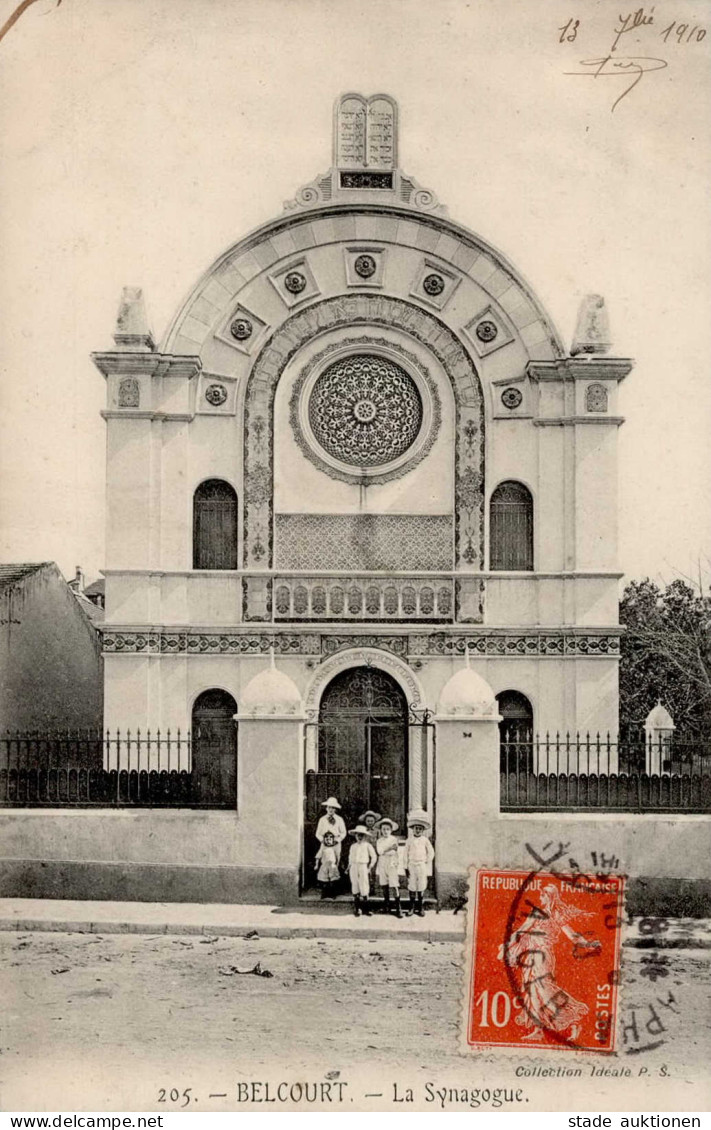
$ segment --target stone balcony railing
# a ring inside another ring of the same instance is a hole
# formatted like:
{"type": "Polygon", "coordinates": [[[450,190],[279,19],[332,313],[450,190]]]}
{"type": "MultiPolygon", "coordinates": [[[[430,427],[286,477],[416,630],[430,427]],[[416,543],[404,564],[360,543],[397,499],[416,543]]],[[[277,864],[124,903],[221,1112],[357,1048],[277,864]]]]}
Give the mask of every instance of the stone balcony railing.
{"type": "Polygon", "coordinates": [[[452,622],[454,618],[454,584],[451,575],[441,574],[390,576],[363,574],[345,576],[344,575],[275,576],[273,587],[273,617],[275,621],[391,621],[452,622]]]}
{"type": "Polygon", "coordinates": [[[224,629],[248,623],[321,622],[483,624],[504,628],[596,628],[617,625],[619,574],[586,572],[532,572],[528,573],[419,571],[385,572],[358,570],[245,570],[107,569],[106,625],[148,633],[155,625],[224,629]]]}

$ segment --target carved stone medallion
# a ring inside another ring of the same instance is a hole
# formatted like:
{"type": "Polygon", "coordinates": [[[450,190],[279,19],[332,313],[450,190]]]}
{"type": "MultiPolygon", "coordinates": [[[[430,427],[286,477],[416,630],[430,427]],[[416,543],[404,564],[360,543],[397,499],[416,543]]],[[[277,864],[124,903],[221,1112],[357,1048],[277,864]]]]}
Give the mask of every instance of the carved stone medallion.
{"type": "Polygon", "coordinates": [[[498,328],[494,322],[489,320],[484,320],[478,324],[475,331],[478,339],[484,343],[488,343],[494,340],[498,334],[498,328]]]}
{"type": "Polygon", "coordinates": [[[227,399],[228,394],[225,386],[218,383],[214,383],[207,386],[205,390],[205,398],[211,405],[216,407],[224,404],[227,399]]]}
{"type": "Polygon", "coordinates": [[[425,276],[422,285],[425,292],[431,296],[438,296],[445,290],[445,282],[440,274],[432,273],[425,276]]]}
{"type": "Polygon", "coordinates": [[[303,292],[306,287],[306,278],[302,273],[295,271],[291,271],[284,277],[284,287],[292,294],[299,294],[303,292]]]}
{"type": "Polygon", "coordinates": [[[523,396],[521,391],[514,387],[509,387],[504,390],[501,395],[501,400],[505,407],[511,410],[518,408],[522,402],[523,396]]]}
{"type": "Polygon", "coordinates": [[[358,255],[354,262],[354,270],[361,278],[370,278],[375,274],[377,267],[374,257],[366,254],[358,255]]]}
{"type": "Polygon", "coordinates": [[[253,334],[253,326],[251,321],[246,318],[237,318],[231,323],[230,332],[235,339],[239,341],[245,341],[253,334]]]}

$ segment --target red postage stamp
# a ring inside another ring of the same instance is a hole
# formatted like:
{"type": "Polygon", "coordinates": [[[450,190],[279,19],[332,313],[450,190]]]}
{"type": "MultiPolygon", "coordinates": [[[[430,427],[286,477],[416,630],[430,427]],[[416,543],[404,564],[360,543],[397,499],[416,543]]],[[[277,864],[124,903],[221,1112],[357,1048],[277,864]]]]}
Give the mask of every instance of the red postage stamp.
{"type": "Polygon", "coordinates": [[[520,1049],[565,1048],[603,1052],[614,1051],[624,882],[621,875],[572,875],[519,871],[479,870],[471,874],[470,895],[464,1044],[466,1048],[513,1047],[520,1049]]]}

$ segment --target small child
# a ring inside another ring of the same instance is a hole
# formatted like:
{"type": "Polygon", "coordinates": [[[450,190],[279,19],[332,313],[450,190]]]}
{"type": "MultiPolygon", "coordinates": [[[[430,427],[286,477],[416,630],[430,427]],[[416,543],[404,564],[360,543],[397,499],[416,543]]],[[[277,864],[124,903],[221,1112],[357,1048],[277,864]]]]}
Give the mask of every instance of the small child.
{"type": "Polygon", "coordinates": [[[393,834],[399,826],[394,821],[388,818],[381,818],[378,827],[379,836],[375,845],[378,858],[376,872],[377,878],[381,886],[383,895],[383,914],[390,914],[391,896],[395,904],[395,914],[397,918],[402,918],[399,885],[399,843],[393,834]]]}
{"type": "Polygon", "coordinates": [[[408,814],[407,821],[410,832],[406,843],[405,860],[408,876],[408,887],[410,898],[409,915],[416,913],[419,917],[424,917],[423,901],[428,879],[432,874],[432,866],[434,858],[434,850],[430,841],[425,834],[425,829],[430,827],[430,822],[425,812],[421,810],[416,810],[408,814]]]}
{"type": "Polygon", "coordinates": [[[376,864],[376,855],[372,845],[368,839],[368,829],[360,823],[351,833],[355,836],[356,842],[350,848],[348,864],[348,869],[354,900],[354,913],[357,918],[362,914],[370,916],[371,912],[368,907],[368,898],[370,891],[370,873],[376,864]]]}
{"type": "Polygon", "coordinates": [[[340,874],[338,866],[337,849],[335,838],[333,832],[326,831],[322,842],[316,855],[317,879],[321,885],[321,899],[334,899],[336,895],[337,885],[340,879],[340,874]]]}
{"type": "Polygon", "coordinates": [[[369,842],[375,847],[377,842],[378,834],[377,823],[381,818],[381,814],[371,810],[366,810],[358,819],[359,824],[365,825],[368,835],[369,842]]]}
{"type": "Polygon", "coordinates": [[[342,807],[334,796],[321,803],[326,809],[326,813],[320,817],[317,825],[315,835],[321,845],[327,831],[332,832],[334,838],[336,851],[336,863],[340,863],[341,851],[341,843],[345,838],[347,833],[345,822],[338,812],[342,807]]]}

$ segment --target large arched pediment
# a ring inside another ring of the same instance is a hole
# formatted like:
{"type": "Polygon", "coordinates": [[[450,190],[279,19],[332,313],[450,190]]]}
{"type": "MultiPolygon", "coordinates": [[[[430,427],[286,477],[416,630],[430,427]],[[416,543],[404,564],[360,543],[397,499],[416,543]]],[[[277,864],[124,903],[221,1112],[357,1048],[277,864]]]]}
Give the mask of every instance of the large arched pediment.
{"type": "Polygon", "coordinates": [[[565,355],[557,331],[529,285],[503,255],[480,238],[445,218],[390,206],[348,206],[339,204],[287,215],[257,229],[228,250],[203,275],[172,322],[161,345],[162,353],[201,354],[207,367],[224,368],[231,356],[224,349],[233,349],[231,368],[243,369],[268,332],[274,332],[296,309],[352,289],[369,289],[413,300],[437,312],[478,360],[517,344],[525,359],[548,360],[565,355]],[[230,329],[235,319],[250,323],[251,333],[242,339],[230,329]]]}

